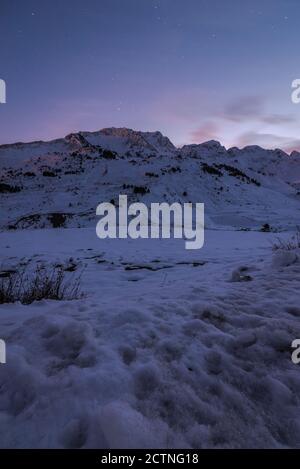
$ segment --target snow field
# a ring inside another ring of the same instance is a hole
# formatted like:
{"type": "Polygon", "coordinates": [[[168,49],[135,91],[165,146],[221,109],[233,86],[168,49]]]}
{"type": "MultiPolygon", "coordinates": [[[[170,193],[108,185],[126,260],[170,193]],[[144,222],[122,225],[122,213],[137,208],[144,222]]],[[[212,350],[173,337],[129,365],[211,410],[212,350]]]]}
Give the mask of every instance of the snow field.
{"type": "Polygon", "coordinates": [[[187,253],[181,240],[152,241],[110,240],[98,242],[92,229],[40,230],[0,234],[1,250],[5,255],[2,267],[16,265],[20,262],[67,262],[71,254],[79,268],[84,267],[83,286],[86,296],[80,300],[63,302],[47,301],[35,302],[30,305],[10,304],[0,306],[0,334],[7,344],[7,364],[0,367],[0,447],[116,448],[155,448],[300,447],[299,368],[291,362],[291,341],[300,336],[298,288],[300,276],[299,252],[272,254],[270,243],[272,235],[267,233],[206,231],[206,246],[196,253],[187,253]]]}

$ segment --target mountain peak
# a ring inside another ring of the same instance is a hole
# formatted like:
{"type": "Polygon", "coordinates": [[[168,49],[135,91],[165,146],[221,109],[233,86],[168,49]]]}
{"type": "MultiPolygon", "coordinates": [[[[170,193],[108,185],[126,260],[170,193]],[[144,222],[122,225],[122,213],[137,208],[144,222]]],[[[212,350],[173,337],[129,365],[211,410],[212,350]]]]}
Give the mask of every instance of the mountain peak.
{"type": "Polygon", "coordinates": [[[202,143],[185,145],[181,148],[182,153],[186,155],[191,154],[195,156],[213,156],[219,154],[224,154],[226,153],[226,149],[225,147],[221,145],[221,143],[215,140],[211,140],[202,143]]]}
{"type": "Polygon", "coordinates": [[[139,150],[148,151],[149,154],[161,152],[165,153],[174,152],[176,148],[168,138],[158,131],[148,132],[139,131],[123,127],[118,128],[116,127],[108,127],[95,132],[79,132],[80,136],[84,137],[90,144],[102,146],[112,145],[116,151],[120,151],[122,152],[130,150],[139,151],[139,150]]]}

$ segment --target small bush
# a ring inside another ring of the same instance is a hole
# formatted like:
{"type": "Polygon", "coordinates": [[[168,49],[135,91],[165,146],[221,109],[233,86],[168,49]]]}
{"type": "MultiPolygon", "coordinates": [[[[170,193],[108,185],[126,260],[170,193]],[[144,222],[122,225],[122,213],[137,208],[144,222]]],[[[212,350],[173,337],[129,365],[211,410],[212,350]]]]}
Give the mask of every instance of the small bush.
{"type": "Polygon", "coordinates": [[[116,157],[117,153],[110,150],[103,150],[102,155],[103,158],[108,159],[116,159],[116,157]]]}
{"type": "Polygon", "coordinates": [[[20,192],[21,190],[21,188],[17,186],[11,186],[8,184],[4,183],[0,183],[0,193],[13,193],[20,192]]]}
{"type": "Polygon", "coordinates": [[[271,230],[271,228],[269,224],[268,223],[264,223],[266,224],[263,224],[260,230],[262,232],[270,232],[271,230]]]}
{"type": "Polygon", "coordinates": [[[134,188],[133,192],[136,194],[141,194],[143,195],[150,192],[150,191],[147,187],[139,186],[134,186],[134,188]]]}
{"type": "Polygon", "coordinates": [[[51,223],[53,227],[53,228],[57,228],[64,227],[65,222],[67,217],[66,216],[65,214],[61,213],[51,213],[48,218],[51,223]]]}
{"type": "Polygon", "coordinates": [[[275,242],[272,243],[272,250],[275,251],[279,250],[290,251],[300,248],[300,229],[297,229],[296,233],[288,240],[283,240],[279,238],[277,238],[275,242]]]}
{"type": "Polygon", "coordinates": [[[34,272],[28,275],[24,270],[21,272],[14,272],[7,277],[0,279],[0,304],[7,303],[12,303],[19,301],[23,304],[30,304],[34,301],[39,301],[43,299],[60,300],[71,300],[79,298],[83,296],[80,292],[80,275],[75,277],[71,276],[67,281],[65,273],[61,267],[48,269],[43,266],[38,266],[34,272]]]}
{"type": "Polygon", "coordinates": [[[171,173],[181,172],[181,168],[177,166],[178,167],[172,167],[168,169],[168,172],[171,173]]]}

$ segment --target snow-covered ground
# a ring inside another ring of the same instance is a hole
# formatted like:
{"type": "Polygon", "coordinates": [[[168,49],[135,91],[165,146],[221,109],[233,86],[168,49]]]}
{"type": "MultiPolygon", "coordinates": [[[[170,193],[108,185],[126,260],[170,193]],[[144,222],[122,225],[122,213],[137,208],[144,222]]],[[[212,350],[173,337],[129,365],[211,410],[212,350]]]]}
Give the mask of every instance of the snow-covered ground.
{"type": "MultiPolygon", "coordinates": [[[[82,281],[83,298],[70,301],[39,301],[30,305],[12,304],[0,305],[0,337],[7,342],[7,363],[0,366],[0,447],[120,448],[177,447],[199,448],[216,447],[300,447],[300,368],[291,362],[291,341],[300,337],[300,269],[299,252],[273,253],[270,245],[277,234],[250,231],[206,230],[204,248],[198,251],[186,251],[182,240],[98,240],[94,228],[51,229],[7,231],[0,233],[1,270],[23,265],[32,266],[40,262],[75,266],[68,275],[73,275],[83,270],[82,281]]],[[[291,233],[282,233],[281,238],[289,238],[291,233]]]]}

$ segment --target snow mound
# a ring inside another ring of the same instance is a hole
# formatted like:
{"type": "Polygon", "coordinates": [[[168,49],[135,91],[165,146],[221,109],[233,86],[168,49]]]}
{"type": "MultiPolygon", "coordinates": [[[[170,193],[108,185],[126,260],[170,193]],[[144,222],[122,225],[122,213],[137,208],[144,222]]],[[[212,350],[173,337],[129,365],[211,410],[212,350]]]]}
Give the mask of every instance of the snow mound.
{"type": "Polygon", "coordinates": [[[298,253],[294,251],[290,251],[282,249],[277,250],[273,255],[272,262],[272,266],[275,268],[287,267],[293,264],[298,261],[299,257],[299,253],[298,253]]]}

